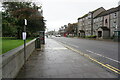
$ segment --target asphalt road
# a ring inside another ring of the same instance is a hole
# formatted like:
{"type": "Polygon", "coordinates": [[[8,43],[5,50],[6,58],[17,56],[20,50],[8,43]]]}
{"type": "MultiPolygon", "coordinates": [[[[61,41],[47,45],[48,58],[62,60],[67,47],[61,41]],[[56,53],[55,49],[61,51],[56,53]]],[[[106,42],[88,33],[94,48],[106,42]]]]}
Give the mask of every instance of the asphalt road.
{"type": "MultiPolygon", "coordinates": [[[[89,60],[77,53],[67,48],[63,45],[56,41],[51,39],[46,39],[46,43],[45,43],[44,47],[41,48],[41,51],[37,50],[34,51],[26,62],[26,63],[22,69],[20,71],[16,78],[18,79],[20,78],[24,79],[29,78],[36,78],[40,79],[45,78],[43,79],[49,78],[53,78],[52,80],[56,79],[57,78],[61,78],[63,80],[80,80],[84,78],[85,78],[84,80],[87,78],[95,78],[95,80],[99,78],[110,80],[116,80],[114,79],[112,78],[116,78],[119,76],[114,75],[111,73],[102,68],[95,64],[90,62],[89,60]],[[111,78],[112,79],[107,79],[107,78],[111,78]]],[[[119,79],[115,79],[117,80],[119,79]]]]}
{"type": "Polygon", "coordinates": [[[59,37],[53,37],[51,38],[57,41],[61,42],[73,48],[83,52],[84,53],[89,55],[101,62],[105,64],[108,64],[116,68],[120,68],[117,66],[120,65],[120,61],[118,61],[118,44],[117,42],[105,41],[91,40],[83,39],[73,38],[59,37]]]}

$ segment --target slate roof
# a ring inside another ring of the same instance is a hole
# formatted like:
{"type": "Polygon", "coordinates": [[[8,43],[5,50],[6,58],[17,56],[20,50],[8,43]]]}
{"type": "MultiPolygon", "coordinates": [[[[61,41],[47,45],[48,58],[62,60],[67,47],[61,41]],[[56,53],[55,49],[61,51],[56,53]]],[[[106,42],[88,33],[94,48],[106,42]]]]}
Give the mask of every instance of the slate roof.
{"type": "MultiPolygon", "coordinates": [[[[90,12],[93,13],[102,8],[104,7],[101,7],[96,9],[92,11],[90,12]]],[[[86,14],[83,16],[78,18],[78,20],[83,18],[89,15],[87,14],[86,14]]]]}
{"type": "Polygon", "coordinates": [[[78,19],[78,20],[88,16],[88,14],[85,14],[85,15],[79,18],[78,19]]]}
{"type": "Polygon", "coordinates": [[[93,13],[102,8],[105,9],[102,7],[98,8],[95,10],[91,12],[93,13]]]}
{"type": "Polygon", "coordinates": [[[115,12],[120,11],[120,6],[117,7],[113,8],[112,8],[108,10],[104,11],[97,16],[95,18],[103,16],[108,15],[115,12]]]}

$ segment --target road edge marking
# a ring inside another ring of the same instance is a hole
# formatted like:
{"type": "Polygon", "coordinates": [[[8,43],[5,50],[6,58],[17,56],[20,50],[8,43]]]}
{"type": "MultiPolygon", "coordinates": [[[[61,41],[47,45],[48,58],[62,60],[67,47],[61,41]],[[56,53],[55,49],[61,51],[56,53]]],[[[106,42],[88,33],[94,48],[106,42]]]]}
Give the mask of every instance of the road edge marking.
{"type": "Polygon", "coordinates": [[[105,65],[108,66],[118,71],[120,71],[120,70],[108,64],[105,65]]]}
{"type": "MultiPolygon", "coordinates": [[[[91,61],[93,61],[104,67],[106,67],[108,69],[118,74],[120,74],[120,72],[116,71],[117,68],[116,69],[112,68],[113,66],[110,65],[110,66],[107,66],[107,64],[106,65],[91,57],[91,56],[80,51],[77,50],[61,42],[58,42],[60,43],[67,48],[73,51],[78,53],[83,56],[91,60],[91,61]],[[111,67],[110,67],[111,66],[111,67]]],[[[119,69],[118,70],[119,70],[119,69]]]]}

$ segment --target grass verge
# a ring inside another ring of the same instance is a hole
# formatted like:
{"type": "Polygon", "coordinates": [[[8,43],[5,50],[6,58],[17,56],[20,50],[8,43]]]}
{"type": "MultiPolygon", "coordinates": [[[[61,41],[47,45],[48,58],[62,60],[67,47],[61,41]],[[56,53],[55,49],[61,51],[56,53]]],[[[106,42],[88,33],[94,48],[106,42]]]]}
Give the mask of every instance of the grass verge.
{"type": "MultiPolygon", "coordinates": [[[[24,41],[21,39],[17,39],[13,37],[3,37],[2,40],[2,54],[3,54],[11,50],[24,44],[24,41]]],[[[25,41],[28,42],[32,40],[32,38],[28,39],[25,41]]]]}

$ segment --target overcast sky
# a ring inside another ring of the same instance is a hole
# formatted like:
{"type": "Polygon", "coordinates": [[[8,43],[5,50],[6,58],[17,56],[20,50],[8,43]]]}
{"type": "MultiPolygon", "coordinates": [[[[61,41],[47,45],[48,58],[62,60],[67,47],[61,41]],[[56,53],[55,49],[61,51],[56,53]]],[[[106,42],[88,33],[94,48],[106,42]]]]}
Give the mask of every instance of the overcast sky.
{"type": "MultiPolygon", "coordinates": [[[[61,26],[66,25],[69,23],[73,23],[77,22],[77,19],[90,11],[92,11],[100,7],[104,7],[106,10],[111,8],[113,7],[117,7],[118,5],[118,3],[120,0],[36,0],[38,3],[38,4],[42,3],[43,9],[43,15],[47,21],[46,20],[46,25],[49,31],[52,30],[58,30],[61,26]]],[[[34,1],[35,1],[35,0],[31,0],[34,1]]]]}
{"type": "Polygon", "coordinates": [[[58,30],[61,26],[66,25],[69,23],[73,23],[77,22],[77,19],[81,16],[82,16],[90,11],[92,11],[100,7],[104,7],[105,9],[109,9],[113,7],[117,7],[118,5],[119,0],[40,0],[42,1],[43,9],[43,15],[47,21],[46,20],[46,25],[49,31],[52,30],[58,30]]]}

